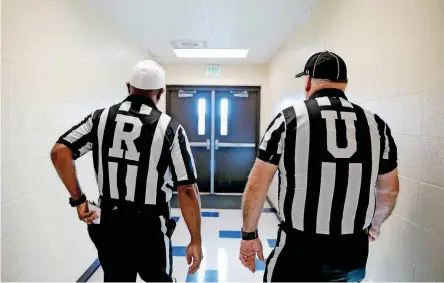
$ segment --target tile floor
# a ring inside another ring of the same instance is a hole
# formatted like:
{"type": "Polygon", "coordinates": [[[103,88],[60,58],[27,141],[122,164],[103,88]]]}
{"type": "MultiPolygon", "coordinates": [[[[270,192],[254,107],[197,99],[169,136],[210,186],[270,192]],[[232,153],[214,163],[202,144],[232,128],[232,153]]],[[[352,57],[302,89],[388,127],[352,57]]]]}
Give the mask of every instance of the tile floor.
{"type": "MultiPolygon", "coordinates": [[[[262,280],[265,264],[257,259],[257,271],[253,274],[249,270],[242,266],[238,258],[240,238],[240,230],[242,223],[242,217],[241,210],[207,209],[203,209],[202,214],[202,225],[204,258],[200,270],[196,273],[192,275],[187,275],[188,266],[186,262],[185,253],[185,249],[189,241],[189,236],[187,228],[184,222],[179,209],[173,209],[172,214],[178,223],[172,239],[173,249],[173,276],[180,282],[262,282],[262,280]]],[[[264,249],[264,256],[268,256],[275,244],[277,235],[278,220],[267,202],[259,223],[259,231],[262,241],[264,249]]],[[[89,282],[103,282],[103,272],[100,267],[90,279],[89,282]]]]}

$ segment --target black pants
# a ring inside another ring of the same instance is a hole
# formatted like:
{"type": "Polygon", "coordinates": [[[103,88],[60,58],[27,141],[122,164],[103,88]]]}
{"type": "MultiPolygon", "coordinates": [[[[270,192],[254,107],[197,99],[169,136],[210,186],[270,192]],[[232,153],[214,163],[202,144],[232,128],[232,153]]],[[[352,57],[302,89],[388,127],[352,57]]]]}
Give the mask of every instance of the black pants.
{"type": "Polygon", "coordinates": [[[368,253],[368,236],[366,232],[350,235],[337,236],[321,235],[307,235],[306,233],[292,229],[285,229],[285,231],[281,228],[278,233],[278,237],[276,247],[272,252],[266,262],[266,268],[264,276],[264,282],[314,282],[338,281],[341,282],[358,282],[364,279],[368,253]]]}
{"type": "Polygon", "coordinates": [[[88,225],[88,232],[98,251],[98,257],[104,272],[104,282],[135,282],[138,273],[143,281],[152,282],[172,282],[172,259],[171,242],[169,238],[166,234],[167,229],[166,224],[169,216],[143,213],[131,211],[113,210],[106,210],[102,209],[100,224],[88,225]]]}

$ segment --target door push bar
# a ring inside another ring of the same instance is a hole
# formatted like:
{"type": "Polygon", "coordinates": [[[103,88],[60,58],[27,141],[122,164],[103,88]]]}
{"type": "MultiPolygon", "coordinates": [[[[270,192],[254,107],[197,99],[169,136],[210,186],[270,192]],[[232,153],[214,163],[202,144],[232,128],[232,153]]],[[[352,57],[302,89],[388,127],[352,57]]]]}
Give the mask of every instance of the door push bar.
{"type": "Polygon", "coordinates": [[[207,139],[206,142],[190,142],[190,146],[193,147],[204,147],[208,150],[210,150],[210,139],[207,139]]]}
{"type": "Polygon", "coordinates": [[[217,138],[215,141],[215,149],[217,150],[220,148],[255,148],[257,144],[253,143],[238,143],[220,142],[217,138]]]}

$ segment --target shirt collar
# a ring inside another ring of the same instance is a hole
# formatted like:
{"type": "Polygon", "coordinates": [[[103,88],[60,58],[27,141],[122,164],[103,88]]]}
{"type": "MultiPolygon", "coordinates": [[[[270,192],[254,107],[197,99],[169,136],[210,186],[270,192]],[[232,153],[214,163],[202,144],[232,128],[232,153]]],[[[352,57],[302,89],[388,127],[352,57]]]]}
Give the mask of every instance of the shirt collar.
{"type": "Polygon", "coordinates": [[[135,94],[131,94],[123,101],[136,102],[134,103],[144,104],[154,109],[157,109],[156,105],[154,103],[150,98],[140,95],[135,94]]]}
{"type": "Polygon", "coordinates": [[[340,97],[345,99],[348,100],[344,92],[341,90],[333,88],[324,88],[326,89],[321,89],[317,91],[312,95],[311,95],[309,99],[313,99],[321,97],[340,97]]]}

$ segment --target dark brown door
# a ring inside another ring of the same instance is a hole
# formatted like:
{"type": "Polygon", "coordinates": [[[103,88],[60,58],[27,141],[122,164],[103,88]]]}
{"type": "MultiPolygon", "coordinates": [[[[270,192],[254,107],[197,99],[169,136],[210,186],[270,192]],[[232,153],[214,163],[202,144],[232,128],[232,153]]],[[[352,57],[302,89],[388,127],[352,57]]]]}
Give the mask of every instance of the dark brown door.
{"type": "Polygon", "coordinates": [[[211,114],[210,110],[211,104],[211,91],[207,90],[170,90],[168,94],[169,100],[168,114],[184,127],[190,143],[198,176],[198,182],[199,190],[203,192],[211,192],[211,176],[210,172],[211,166],[210,162],[211,160],[210,142],[211,136],[211,114]]]}
{"type": "Polygon", "coordinates": [[[183,87],[169,86],[167,93],[167,113],[184,127],[187,133],[195,160],[200,190],[204,192],[221,193],[239,193],[243,192],[249,172],[254,162],[258,140],[259,110],[259,88],[198,87],[183,87]]]}
{"type": "Polygon", "coordinates": [[[247,177],[251,169],[256,156],[257,136],[256,126],[258,123],[257,110],[257,105],[258,91],[226,90],[216,90],[215,96],[216,100],[215,114],[216,118],[215,129],[215,183],[214,187],[216,193],[236,193],[243,192],[246,183],[247,177]]]}

